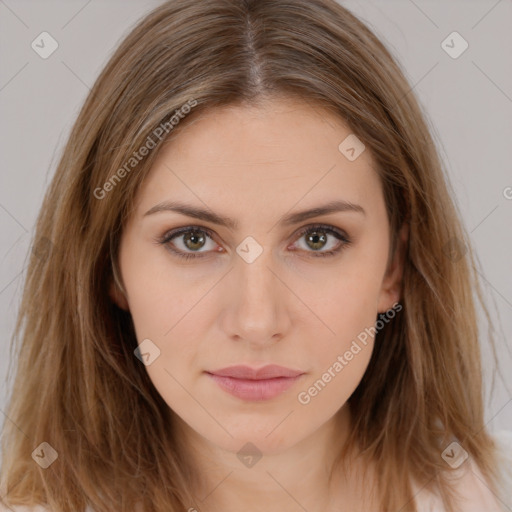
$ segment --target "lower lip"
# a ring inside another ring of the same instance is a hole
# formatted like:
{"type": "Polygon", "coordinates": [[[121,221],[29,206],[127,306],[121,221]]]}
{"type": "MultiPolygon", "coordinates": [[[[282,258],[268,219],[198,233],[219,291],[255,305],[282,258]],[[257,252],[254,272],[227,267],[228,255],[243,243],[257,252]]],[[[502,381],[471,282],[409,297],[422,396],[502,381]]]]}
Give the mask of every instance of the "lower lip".
{"type": "Polygon", "coordinates": [[[234,396],[245,400],[258,401],[269,400],[279,395],[291,387],[302,375],[294,377],[281,377],[269,379],[255,380],[241,379],[211,374],[207,373],[222,389],[234,396]]]}

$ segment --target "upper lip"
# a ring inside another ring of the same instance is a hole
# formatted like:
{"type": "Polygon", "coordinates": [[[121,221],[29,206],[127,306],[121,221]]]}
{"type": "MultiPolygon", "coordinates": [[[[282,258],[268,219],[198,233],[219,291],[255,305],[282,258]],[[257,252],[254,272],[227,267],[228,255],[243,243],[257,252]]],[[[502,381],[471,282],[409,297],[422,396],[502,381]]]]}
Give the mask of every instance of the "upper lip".
{"type": "Polygon", "coordinates": [[[209,373],[220,376],[224,376],[241,379],[259,380],[283,377],[295,377],[304,373],[304,372],[276,365],[268,365],[258,368],[253,368],[249,366],[241,365],[236,365],[213,371],[206,373],[209,373]]]}

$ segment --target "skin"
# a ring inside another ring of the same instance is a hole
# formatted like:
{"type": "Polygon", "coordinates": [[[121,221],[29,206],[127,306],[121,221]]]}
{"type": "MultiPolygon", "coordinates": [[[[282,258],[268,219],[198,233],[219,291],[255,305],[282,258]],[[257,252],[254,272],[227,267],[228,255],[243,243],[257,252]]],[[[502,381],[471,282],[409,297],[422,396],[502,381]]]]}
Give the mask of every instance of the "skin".
{"type": "Polygon", "coordinates": [[[111,297],[132,315],[139,344],[148,337],[160,350],[160,356],[145,367],[156,389],[176,415],[178,431],[205,485],[197,493],[200,510],[245,511],[248,502],[254,511],[331,510],[342,505],[361,506],[364,490],[354,484],[355,462],[352,474],[337,473],[331,490],[326,479],[337,447],[343,444],[351,417],[346,402],[364,375],[373,347],[373,338],[306,406],[298,401],[298,392],[307,391],[348,348],[360,333],[375,324],[378,312],[385,312],[398,302],[402,269],[398,256],[388,265],[390,231],[381,184],[368,149],[351,162],[337,148],[352,131],[339,119],[297,100],[273,98],[258,106],[233,106],[220,108],[187,124],[161,152],[138,194],[135,208],[122,234],[119,261],[124,293],[113,287],[111,297]],[[258,367],[272,362],[306,372],[291,389],[272,399],[261,402],[245,401],[227,394],[203,372],[243,363],[258,367]],[[166,210],[144,215],[156,204],[175,199],[235,219],[239,224],[235,230],[166,210]],[[284,215],[340,199],[362,206],[365,213],[347,211],[318,216],[288,227],[279,222],[284,215]],[[315,253],[338,248],[340,241],[327,231],[327,241],[314,245],[300,228],[320,223],[345,231],[351,241],[336,256],[316,257],[315,253]],[[202,242],[188,243],[183,234],[164,246],[154,241],[171,230],[187,226],[207,228],[215,233],[202,242]],[[264,251],[249,264],[235,250],[248,235],[254,238],[264,251]],[[263,456],[253,467],[246,467],[235,455],[248,442],[252,442],[263,456]],[[167,246],[174,244],[178,251],[207,254],[204,258],[185,260],[173,255],[167,246]]]}

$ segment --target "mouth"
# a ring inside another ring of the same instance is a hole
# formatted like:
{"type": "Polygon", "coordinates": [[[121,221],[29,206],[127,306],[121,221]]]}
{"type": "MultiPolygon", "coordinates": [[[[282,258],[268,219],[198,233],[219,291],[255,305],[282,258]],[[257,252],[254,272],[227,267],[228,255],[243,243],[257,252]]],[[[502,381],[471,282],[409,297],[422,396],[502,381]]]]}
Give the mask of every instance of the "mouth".
{"type": "Polygon", "coordinates": [[[268,365],[258,369],[247,366],[234,366],[206,373],[209,377],[217,383],[221,389],[234,396],[243,400],[254,401],[262,401],[274,398],[293,386],[306,372],[299,371],[275,365],[268,365]]]}

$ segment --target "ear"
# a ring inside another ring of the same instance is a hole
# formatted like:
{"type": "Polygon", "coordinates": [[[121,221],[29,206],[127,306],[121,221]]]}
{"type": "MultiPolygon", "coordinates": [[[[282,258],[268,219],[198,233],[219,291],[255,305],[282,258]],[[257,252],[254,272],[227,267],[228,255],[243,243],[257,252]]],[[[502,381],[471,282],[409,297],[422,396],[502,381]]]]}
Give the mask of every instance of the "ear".
{"type": "Polygon", "coordinates": [[[126,311],[129,311],[129,307],[128,302],[124,293],[120,289],[113,279],[111,279],[109,290],[109,295],[113,302],[120,308],[126,311]]]}
{"type": "Polygon", "coordinates": [[[383,280],[378,302],[378,313],[384,313],[390,309],[395,303],[399,302],[401,289],[407,243],[409,233],[408,224],[404,222],[398,234],[397,245],[395,249],[395,253],[392,260],[388,266],[383,280]]]}

